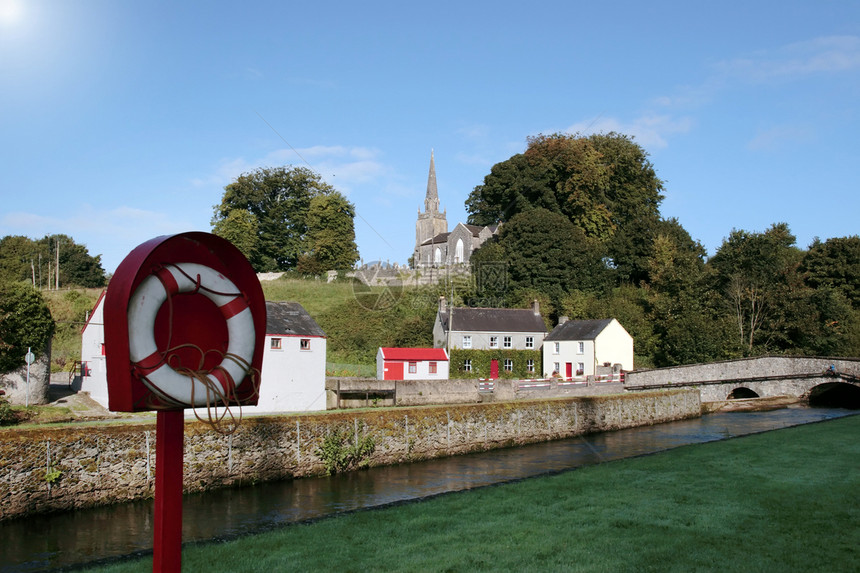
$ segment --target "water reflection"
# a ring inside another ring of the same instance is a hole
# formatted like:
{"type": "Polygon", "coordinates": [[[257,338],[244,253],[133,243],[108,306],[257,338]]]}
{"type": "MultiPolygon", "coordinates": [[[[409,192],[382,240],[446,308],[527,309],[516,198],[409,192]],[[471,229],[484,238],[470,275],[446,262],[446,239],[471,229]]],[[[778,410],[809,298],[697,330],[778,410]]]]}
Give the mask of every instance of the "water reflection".
{"type": "MultiPolygon", "coordinates": [[[[696,419],[456,457],[399,466],[385,467],[339,476],[293,480],[186,496],[183,505],[183,541],[225,538],[340,512],[376,506],[518,479],[659,451],[683,445],[717,440],[848,415],[856,412],[839,409],[798,407],[767,412],[719,413],[696,419]]],[[[0,524],[0,537],[3,548],[0,557],[0,573],[46,570],[149,549],[152,545],[152,501],[143,501],[93,509],[20,519],[0,524]]]]}

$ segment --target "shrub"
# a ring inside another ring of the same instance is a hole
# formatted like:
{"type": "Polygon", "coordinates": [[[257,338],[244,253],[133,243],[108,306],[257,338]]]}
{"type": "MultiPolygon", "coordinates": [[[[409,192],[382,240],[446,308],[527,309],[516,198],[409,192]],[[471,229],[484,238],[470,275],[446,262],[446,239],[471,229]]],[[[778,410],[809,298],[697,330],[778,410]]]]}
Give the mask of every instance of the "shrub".
{"type": "Polygon", "coordinates": [[[54,331],[54,321],[42,295],[30,286],[22,283],[9,283],[0,285],[0,372],[8,372],[23,365],[28,348],[32,348],[34,354],[39,354],[46,346],[54,331]]]}

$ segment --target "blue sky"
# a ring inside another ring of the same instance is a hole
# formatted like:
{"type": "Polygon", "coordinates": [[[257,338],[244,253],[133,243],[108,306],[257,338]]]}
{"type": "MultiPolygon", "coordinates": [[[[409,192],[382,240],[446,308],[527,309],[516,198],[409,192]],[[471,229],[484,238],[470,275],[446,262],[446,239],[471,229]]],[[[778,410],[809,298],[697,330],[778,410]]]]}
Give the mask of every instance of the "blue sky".
{"type": "Polygon", "coordinates": [[[356,204],[356,238],[362,259],[406,262],[414,246],[414,217],[423,204],[431,149],[435,150],[439,195],[451,226],[466,219],[464,200],[495,164],[525,149],[526,137],[540,133],[616,131],[632,135],[647,151],[665,187],[662,215],[675,218],[713,254],[733,228],[762,232],[775,222],[787,222],[804,249],[816,237],[850,236],[860,231],[860,1],[591,2],[400,2],[196,2],[69,0],[0,0],[0,236],[66,233],[101,256],[110,273],[133,247],[154,236],[192,230],[206,230],[225,186],[239,174],[264,166],[309,165],[356,204]]]}

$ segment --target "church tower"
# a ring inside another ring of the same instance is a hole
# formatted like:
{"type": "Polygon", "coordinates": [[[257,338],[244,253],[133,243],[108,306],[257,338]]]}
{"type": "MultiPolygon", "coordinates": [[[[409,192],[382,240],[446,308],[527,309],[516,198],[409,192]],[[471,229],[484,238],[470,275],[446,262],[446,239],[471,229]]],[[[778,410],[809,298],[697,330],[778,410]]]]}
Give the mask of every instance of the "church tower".
{"type": "Polygon", "coordinates": [[[437,188],[434,157],[432,149],[426,194],[424,202],[425,209],[423,213],[419,210],[416,225],[416,243],[413,258],[413,266],[418,267],[424,264],[431,264],[430,260],[421,260],[421,252],[420,245],[426,241],[442,233],[448,233],[446,211],[439,212],[439,202],[437,188]]]}

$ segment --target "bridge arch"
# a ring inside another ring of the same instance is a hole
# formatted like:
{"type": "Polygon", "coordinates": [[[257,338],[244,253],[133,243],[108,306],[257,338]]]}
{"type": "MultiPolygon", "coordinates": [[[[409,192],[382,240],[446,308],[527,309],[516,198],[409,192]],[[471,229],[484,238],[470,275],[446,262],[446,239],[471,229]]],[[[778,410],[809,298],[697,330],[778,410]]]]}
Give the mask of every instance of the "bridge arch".
{"type": "Polygon", "coordinates": [[[860,409],[860,387],[846,382],[828,382],[812,387],[805,397],[811,406],[816,406],[835,407],[853,409],[860,409]]]}
{"type": "Polygon", "coordinates": [[[749,388],[741,386],[735,388],[728,394],[727,398],[728,400],[739,399],[743,399],[756,398],[760,397],[759,393],[749,388]]]}

